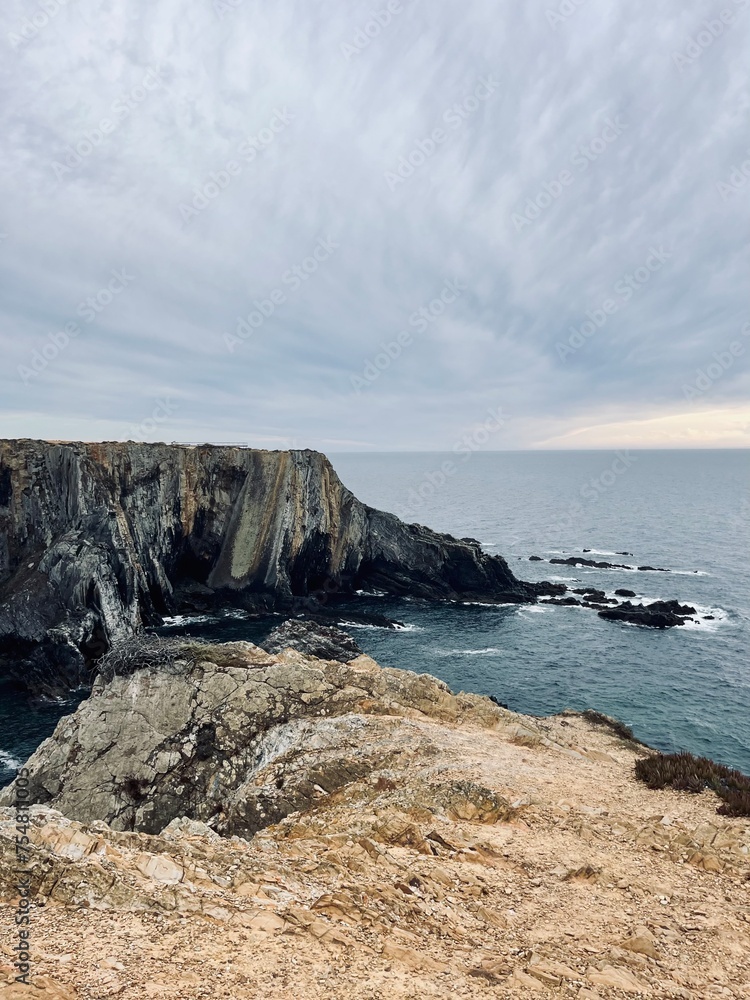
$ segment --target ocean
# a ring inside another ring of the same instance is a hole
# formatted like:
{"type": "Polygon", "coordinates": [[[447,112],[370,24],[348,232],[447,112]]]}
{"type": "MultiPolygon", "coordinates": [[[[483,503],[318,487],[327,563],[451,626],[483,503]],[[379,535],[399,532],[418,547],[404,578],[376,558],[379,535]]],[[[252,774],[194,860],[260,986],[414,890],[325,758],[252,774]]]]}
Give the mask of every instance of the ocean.
{"type": "MultiPolygon", "coordinates": [[[[337,454],[330,457],[341,479],[363,502],[452,535],[477,538],[487,552],[505,556],[516,575],[528,580],[550,579],[572,587],[593,586],[611,595],[619,588],[632,589],[640,599],[678,599],[700,612],[694,624],[663,631],[604,621],[591,609],[555,606],[490,606],[442,604],[364,595],[353,606],[364,611],[374,611],[404,623],[399,630],[349,625],[360,646],[382,664],[437,675],[455,689],[493,695],[515,711],[543,716],[568,708],[593,708],[627,722],[642,741],[667,752],[683,748],[750,772],[750,454],[746,451],[692,451],[610,452],[484,452],[453,454],[337,454]],[[670,573],[575,568],[528,560],[583,555],[587,558],[635,566],[648,565],[669,569],[670,573]]],[[[63,708],[35,712],[5,696],[0,702],[0,784],[10,779],[13,767],[50,733],[63,708]]],[[[250,623],[230,614],[177,619],[158,630],[163,634],[190,634],[218,640],[245,638],[258,642],[280,619],[250,623]]]]}

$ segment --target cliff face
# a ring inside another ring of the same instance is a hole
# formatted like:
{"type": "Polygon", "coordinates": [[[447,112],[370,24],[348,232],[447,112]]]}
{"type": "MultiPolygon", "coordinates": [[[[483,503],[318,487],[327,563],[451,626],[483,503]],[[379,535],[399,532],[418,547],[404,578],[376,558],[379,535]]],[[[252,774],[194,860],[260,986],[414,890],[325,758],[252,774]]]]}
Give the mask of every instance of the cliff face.
{"type": "Polygon", "coordinates": [[[252,610],[293,607],[298,600],[333,598],[374,586],[391,593],[446,599],[533,602],[539,589],[517,580],[502,558],[485,555],[477,544],[453,539],[364,506],[345,488],[324,455],[308,451],[272,452],[230,447],[198,447],[117,443],[55,443],[15,439],[0,442],[0,672],[21,679],[36,693],[56,694],[88,683],[90,665],[114,643],[162,616],[193,605],[196,595],[207,604],[235,603],[252,610]]]}

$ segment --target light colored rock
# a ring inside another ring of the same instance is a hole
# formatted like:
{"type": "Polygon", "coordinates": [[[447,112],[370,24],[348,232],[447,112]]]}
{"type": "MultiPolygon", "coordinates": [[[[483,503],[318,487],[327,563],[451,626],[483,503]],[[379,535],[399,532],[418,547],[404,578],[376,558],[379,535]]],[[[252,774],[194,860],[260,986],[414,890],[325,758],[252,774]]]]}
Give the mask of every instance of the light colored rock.
{"type": "Polygon", "coordinates": [[[606,965],[602,970],[590,969],[586,972],[586,977],[592,985],[616,989],[631,993],[643,993],[648,991],[649,987],[638,979],[633,973],[626,969],[606,965]]]}

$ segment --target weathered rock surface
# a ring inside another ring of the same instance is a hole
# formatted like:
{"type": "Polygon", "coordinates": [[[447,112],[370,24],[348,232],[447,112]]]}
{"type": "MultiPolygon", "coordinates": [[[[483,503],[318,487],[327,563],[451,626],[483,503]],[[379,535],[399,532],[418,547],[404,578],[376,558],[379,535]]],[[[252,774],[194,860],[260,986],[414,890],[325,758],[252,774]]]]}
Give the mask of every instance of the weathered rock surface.
{"type": "Polygon", "coordinates": [[[346,663],[364,654],[353,638],[341,629],[330,625],[323,624],[307,618],[288,619],[272,631],[263,643],[263,648],[270,653],[278,653],[286,649],[294,649],[307,655],[322,659],[333,660],[346,663]]]}
{"type": "MultiPolygon", "coordinates": [[[[180,815],[206,823],[222,833],[248,836],[379,768],[387,766],[390,753],[367,739],[368,722],[360,714],[394,715],[427,712],[437,718],[456,719],[463,704],[493,724],[508,714],[487,699],[471,696],[454,697],[440,680],[403,671],[382,669],[353,646],[344,652],[350,662],[318,659],[289,647],[275,656],[249,643],[191,644],[179,645],[158,647],[160,662],[155,663],[147,652],[140,654],[147,667],[125,659],[127,673],[96,680],[91,697],[63,720],[30,760],[29,802],[48,804],[81,822],[105,821],[115,829],[156,833],[180,815]]],[[[304,628],[303,645],[344,654],[342,634],[319,626],[304,628]]],[[[278,631],[273,646],[300,643],[299,623],[278,631]]],[[[0,804],[12,801],[14,785],[0,791],[0,804]]]]}
{"type": "MultiPolygon", "coordinates": [[[[191,814],[180,813],[154,835],[115,829],[106,823],[67,817],[47,805],[31,806],[29,829],[30,936],[34,946],[30,987],[12,986],[19,884],[15,811],[0,807],[0,998],[43,1000],[225,1000],[273,1000],[296,996],[319,1000],[437,1000],[571,996],[580,1000],[750,998],[750,822],[716,815],[717,797],[650,790],[634,779],[634,761],[648,751],[575,713],[537,720],[500,710],[483,697],[452,695],[435,679],[382,670],[362,657],[347,665],[316,660],[292,651],[274,657],[245,646],[214,648],[217,667],[189,665],[196,687],[195,713],[209,713],[225,749],[244,727],[257,732],[257,755],[247,755],[246,789],[231,794],[221,812],[258,831],[251,839],[223,836],[191,814]],[[272,723],[283,680],[289,687],[294,720],[272,723]],[[284,794],[299,802],[300,808],[275,823],[284,794]],[[239,690],[249,691],[251,710],[243,708],[239,690]],[[339,763],[357,761],[346,774],[339,763]]],[[[85,718],[93,740],[123,741],[139,769],[147,752],[131,748],[128,734],[145,731],[135,714],[159,717],[162,736],[183,730],[179,709],[153,675],[119,677],[132,701],[127,712],[95,692],[85,718]]],[[[82,742],[65,760],[65,774],[79,782],[92,755],[82,742]]],[[[213,758],[213,782],[221,785],[244,750],[235,757],[213,758]]],[[[210,741],[198,738],[190,772],[200,773],[202,752],[214,753],[210,741]]],[[[58,739],[74,749],[64,727],[78,728],[75,718],[61,724],[58,739]]],[[[195,799],[186,784],[182,800],[193,813],[195,799]]]]}
{"type": "Polygon", "coordinates": [[[91,665],[114,643],[166,613],[231,603],[254,611],[315,607],[367,588],[432,599],[533,602],[539,593],[562,593],[563,587],[519,582],[502,557],[486,555],[474,540],[460,541],[363,505],[344,487],[324,455],[308,451],[271,452],[233,447],[197,447],[123,443],[55,443],[27,440],[4,440],[0,448],[0,669],[37,693],[55,696],[89,683],[91,665]]]}

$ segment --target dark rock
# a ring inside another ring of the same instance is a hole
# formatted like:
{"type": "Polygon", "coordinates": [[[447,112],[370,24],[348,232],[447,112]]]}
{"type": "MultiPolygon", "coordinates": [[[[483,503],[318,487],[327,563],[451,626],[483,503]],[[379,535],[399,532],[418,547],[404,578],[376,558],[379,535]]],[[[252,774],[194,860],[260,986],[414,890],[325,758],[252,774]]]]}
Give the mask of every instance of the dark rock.
{"type": "Polygon", "coordinates": [[[605,600],[605,593],[604,591],[592,588],[575,588],[572,593],[582,594],[592,600],[605,600]]]}
{"type": "Polygon", "coordinates": [[[615,592],[616,595],[621,597],[632,598],[637,596],[635,592],[627,589],[617,589],[615,592]]]}
{"type": "Polygon", "coordinates": [[[496,705],[505,709],[509,711],[509,706],[505,703],[501,701],[493,695],[489,695],[490,700],[496,705]]]}
{"type": "Polygon", "coordinates": [[[351,661],[364,653],[355,641],[345,632],[338,628],[307,619],[289,619],[273,630],[262,644],[263,648],[270,653],[277,653],[285,649],[290,648],[321,659],[338,661],[344,663],[351,661]]]}
{"type": "Polygon", "coordinates": [[[567,597],[563,598],[554,598],[546,600],[544,603],[562,606],[580,606],[582,602],[573,597],[567,597]]]}
{"type": "Polygon", "coordinates": [[[544,560],[540,557],[534,555],[529,557],[529,561],[536,562],[543,562],[544,560]]]}
{"type": "Polygon", "coordinates": [[[587,567],[601,569],[631,569],[631,567],[620,564],[614,564],[604,561],[597,561],[579,557],[568,557],[566,558],[554,558],[549,560],[550,564],[571,566],[574,567],[587,567]]]}
{"type": "Polygon", "coordinates": [[[90,682],[94,663],[113,644],[175,612],[235,606],[253,613],[315,611],[364,588],[434,600],[533,603],[545,587],[519,582],[503,558],[486,554],[475,542],[463,542],[361,504],[342,484],[325,456],[311,451],[270,452],[243,448],[125,443],[55,443],[7,439],[0,445],[0,672],[34,691],[56,696],[90,682]]]}
{"type": "Polygon", "coordinates": [[[663,572],[672,572],[668,569],[660,568],[656,568],[649,565],[644,566],[640,566],[636,568],[640,571],[663,572]]]}
{"type": "Polygon", "coordinates": [[[654,628],[667,628],[684,625],[684,619],[695,614],[695,609],[685,605],[681,605],[676,601],[660,601],[642,606],[634,605],[628,601],[616,608],[600,611],[599,616],[607,620],[627,622],[654,628]]]}
{"type": "Polygon", "coordinates": [[[707,615],[703,616],[704,620],[715,620],[715,616],[711,615],[707,615]]]}
{"type": "Polygon", "coordinates": [[[625,551],[621,551],[616,553],[616,554],[624,556],[633,557],[634,555],[633,553],[625,551]]]}

